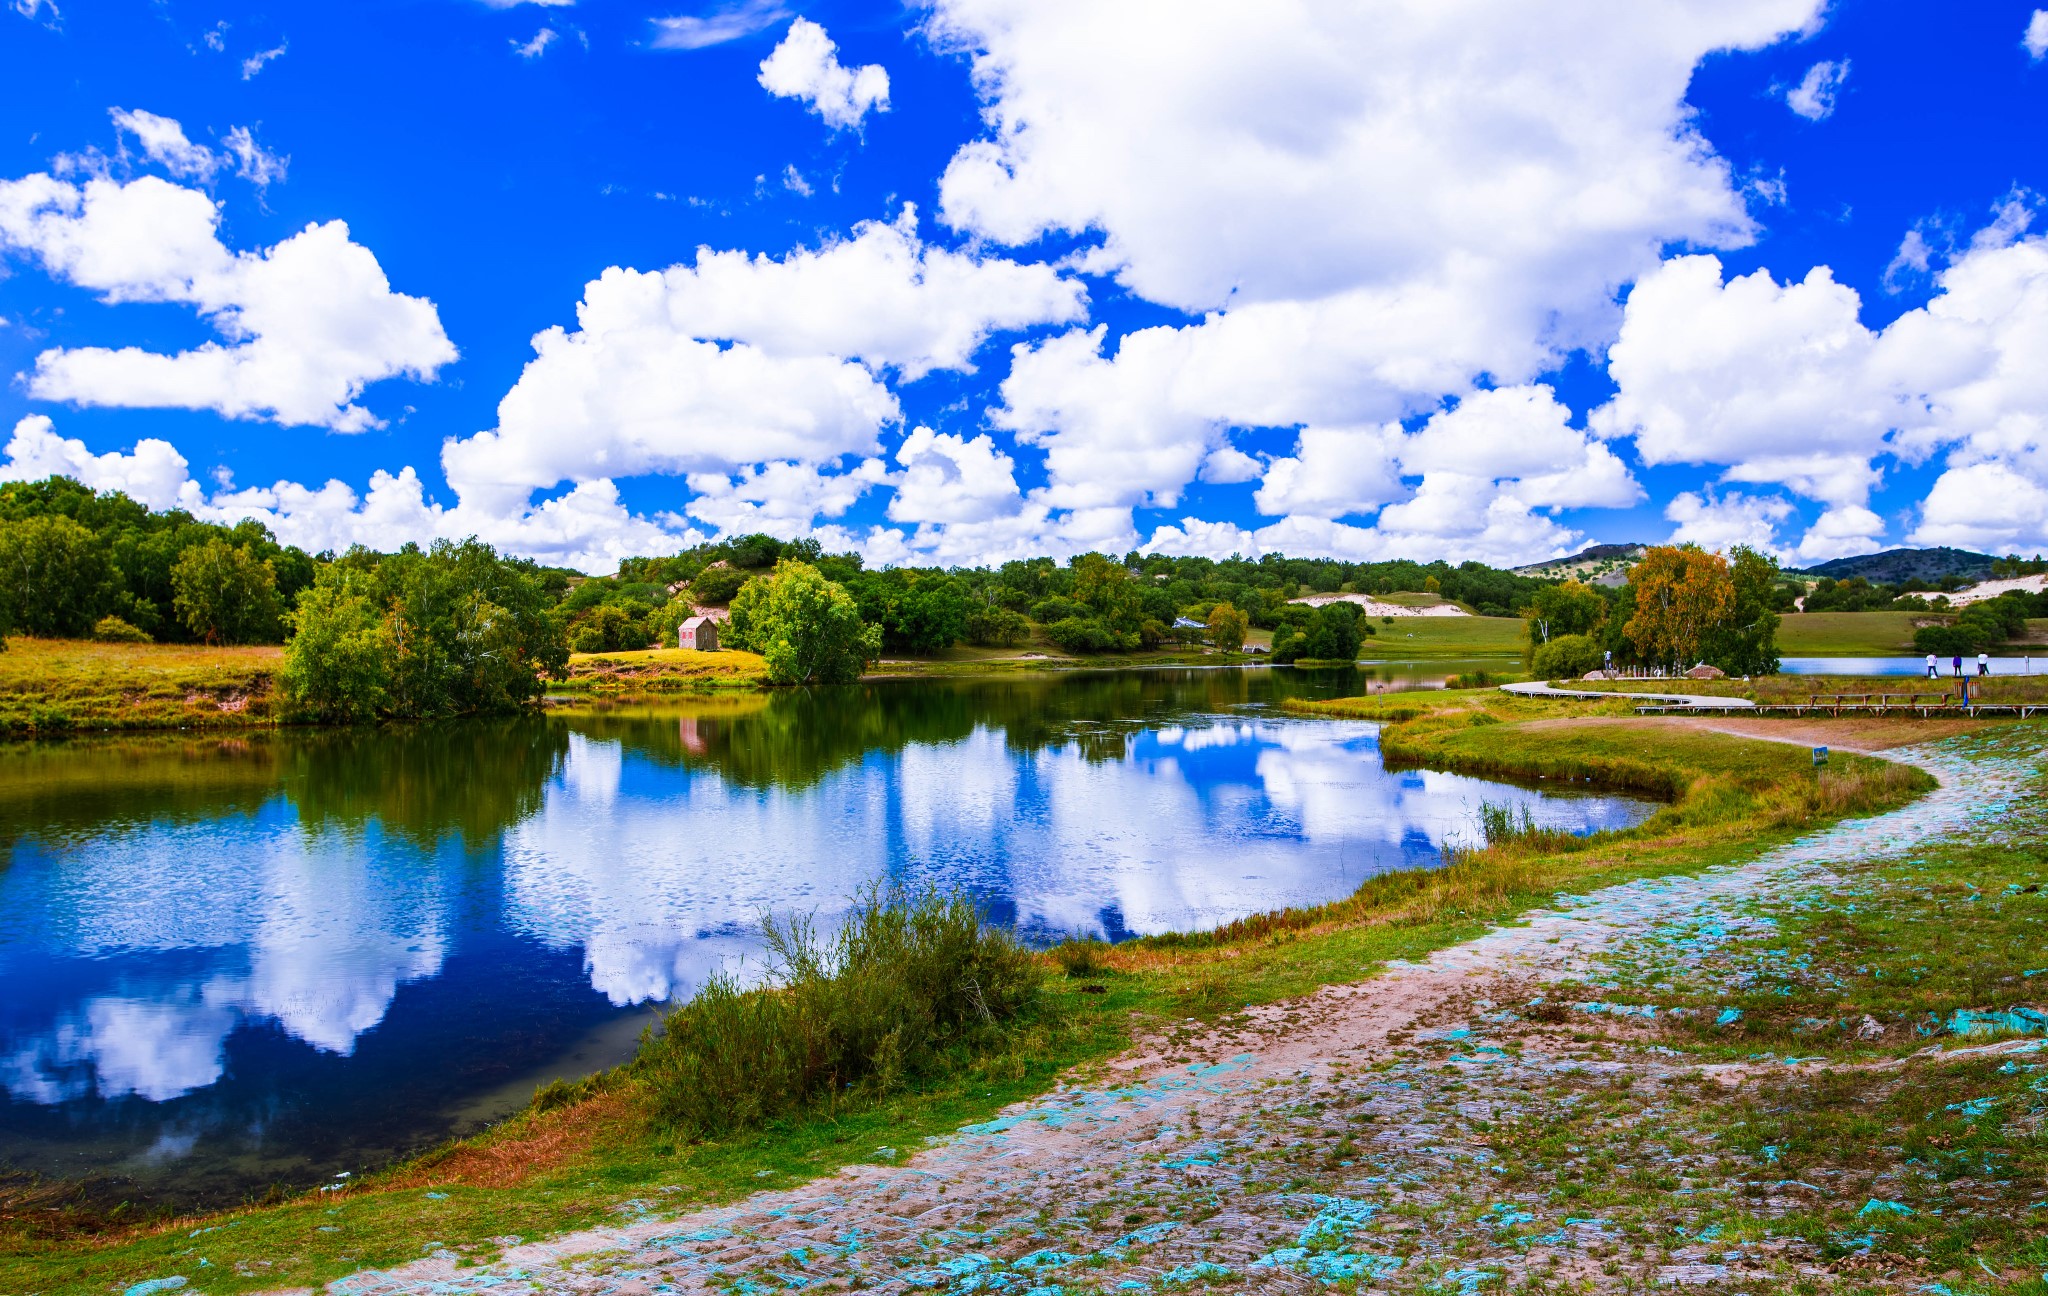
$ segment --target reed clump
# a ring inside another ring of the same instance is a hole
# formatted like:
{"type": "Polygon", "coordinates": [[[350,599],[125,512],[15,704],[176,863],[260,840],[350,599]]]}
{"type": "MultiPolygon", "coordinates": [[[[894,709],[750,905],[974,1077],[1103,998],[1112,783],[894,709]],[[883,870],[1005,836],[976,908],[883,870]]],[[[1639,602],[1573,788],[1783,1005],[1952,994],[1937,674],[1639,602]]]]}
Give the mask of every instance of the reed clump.
{"type": "Polygon", "coordinates": [[[1099,975],[1108,968],[1107,957],[1110,947],[1107,942],[1090,935],[1072,937],[1053,947],[1050,953],[1054,961],[1069,978],[1081,978],[1099,975]]]}
{"type": "Polygon", "coordinates": [[[871,891],[861,897],[836,935],[822,938],[809,918],[766,919],[767,973],[761,984],[748,986],[731,974],[715,975],[697,995],[668,1015],[662,1032],[646,1039],[632,1068],[649,1093],[654,1118],[688,1136],[707,1139],[857,1096],[873,1097],[958,1071],[1008,1043],[1037,1004],[1043,966],[1005,930],[989,925],[964,898],[871,891]]]}

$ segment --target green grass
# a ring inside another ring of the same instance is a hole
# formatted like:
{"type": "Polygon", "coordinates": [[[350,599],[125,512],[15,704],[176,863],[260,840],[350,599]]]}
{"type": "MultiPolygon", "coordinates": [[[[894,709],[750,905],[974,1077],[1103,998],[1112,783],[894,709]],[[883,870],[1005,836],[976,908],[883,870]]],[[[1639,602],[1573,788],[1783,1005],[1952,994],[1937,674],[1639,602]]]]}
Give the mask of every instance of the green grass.
{"type": "Polygon", "coordinates": [[[1390,623],[1380,618],[1372,621],[1375,634],[1361,643],[1360,658],[1366,660],[1451,657],[1520,657],[1524,644],[1524,622],[1517,618],[1465,616],[1455,617],[1396,617],[1390,623]]]}
{"type": "Polygon", "coordinates": [[[1741,1063],[1797,1056],[1824,1064],[1795,1074],[1767,1065],[1755,1084],[1700,1083],[1688,1100],[1668,1106],[1657,1137],[1719,1163],[1721,1173],[1691,1176],[1736,1187],[1719,1212],[1728,1238],[1799,1235],[1826,1256],[1966,1292],[2037,1291],[2048,1258],[2038,1200],[2048,1169],[2048,1052],[1976,1056],[1960,1050],[2024,1033],[1994,1029],[1961,1037],[1948,1027],[1960,1014],[2048,1004],[2048,865],[2041,728],[2007,724],[1961,741],[1984,759],[2016,759],[2033,764],[2034,787],[1984,831],[1923,844],[1905,856],[1843,858],[1823,885],[1743,906],[1768,925],[1686,964],[1674,960],[1662,934],[1645,931],[1617,947],[1597,972],[1600,987],[1562,985],[1555,997],[1655,1008],[1655,1018],[1577,1019],[1582,1029],[1690,1053],[1704,1063],[1741,1063]],[[1749,1182],[1828,1184],[1788,1215],[1760,1212],[1749,1182]]]}
{"type": "Polygon", "coordinates": [[[1353,982],[1390,958],[1414,958],[1473,936],[1567,889],[1712,866],[1850,812],[1899,802],[1924,780],[1875,761],[1845,758],[1829,795],[1818,794],[1803,752],[1715,735],[1551,724],[1531,731],[1513,722],[1518,703],[1489,691],[1429,695],[1426,716],[1388,731],[1389,750],[1479,772],[1507,764],[1527,775],[1581,776],[1588,770],[1678,792],[1679,799],[1638,830],[1576,841],[1562,853],[1521,838],[1465,853],[1444,870],[1380,876],[1339,904],[1254,918],[1215,933],[1045,956],[1042,997],[998,1045],[957,1054],[951,1067],[908,1077],[904,1086],[788,1113],[758,1128],[690,1142],[632,1069],[552,1097],[484,1134],[386,1171],[357,1178],[345,1192],[309,1195],[198,1219],[131,1222],[35,1187],[0,1188],[0,1292],[99,1291],[178,1273],[211,1293],[318,1284],[356,1269],[416,1258],[429,1239],[485,1259],[496,1236],[542,1236],[615,1219],[621,1201],[655,1202],[662,1211],[723,1202],[879,1157],[880,1146],[901,1150],[1048,1088],[1062,1071],[1108,1059],[1140,1028],[1298,996],[1326,984],[1353,982]]]}
{"type": "Polygon", "coordinates": [[[1783,614],[1777,638],[1781,655],[1795,657],[1876,656],[1911,655],[1915,619],[1926,620],[1925,615],[1905,612],[1820,612],[1783,614]]]}
{"type": "Polygon", "coordinates": [[[8,639],[0,658],[0,735],[47,735],[94,729],[236,728],[275,723],[275,679],[282,662],[282,648],[271,646],[212,648],[200,646],[122,644],[17,637],[8,639]]]}

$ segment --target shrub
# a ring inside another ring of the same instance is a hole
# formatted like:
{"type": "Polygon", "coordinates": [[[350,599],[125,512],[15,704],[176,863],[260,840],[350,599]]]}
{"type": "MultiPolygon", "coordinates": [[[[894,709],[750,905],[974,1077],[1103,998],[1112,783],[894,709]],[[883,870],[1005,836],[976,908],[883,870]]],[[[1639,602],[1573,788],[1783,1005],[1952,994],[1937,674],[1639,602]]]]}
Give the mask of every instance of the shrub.
{"type": "Polygon", "coordinates": [[[1030,623],[1022,614],[1003,607],[990,605],[974,608],[968,612],[965,623],[967,638],[974,644],[992,647],[1012,647],[1025,641],[1030,632],[1030,623]]]}
{"type": "Polygon", "coordinates": [[[107,615],[95,623],[91,636],[95,641],[113,643],[154,643],[152,636],[117,616],[107,615]]]}
{"type": "Polygon", "coordinates": [[[695,997],[668,1015],[662,1035],[648,1038],[633,1066],[651,1088],[661,1120],[698,1138],[756,1126],[853,1092],[874,1095],[897,1091],[914,1081],[949,1072],[1003,1043],[1035,1002],[1042,975],[1035,960],[1004,930],[989,926],[966,899],[864,893],[834,939],[821,941],[808,920],[763,921],[770,959],[766,984],[749,990],[728,973],[715,974],[695,997]]]}
{"type": "Polygon", "coordinates": [[[1127,641],[1094,617],[1069,616],[1046,627],[1047,636],[1064,651],[1080,654],[1102,652],[1135,647],[1135,634],[1127,641]]]}
{"type": "Polygon", "coordinates": [[[1109,948],[1107,943],[1093,936],[1071,938],[1054,947],[1051,952],[1054,959],[1069,978],[1078,978],[1097,975],[1107,968],[1103,956],[1109,948]]]}
{"type": "Polygon", "coordinates": [[[1603,660],[1603,650],[1593,638],[1587,635],[1562,635],[1540,646],[1535,651],[1532,664],[1535,675],[1540,679],[1576,678],[1601,667],[1603,660]]]}
{"type": "Polygon", "coordinates": [[[1915,631],[1913,642],[1916,652],[1941,656],[1973,656],[1985,646],[1975,632],[1977,627],[1959,623],[1952,625],[1938,625],[1922,627],[1915,631]]]}

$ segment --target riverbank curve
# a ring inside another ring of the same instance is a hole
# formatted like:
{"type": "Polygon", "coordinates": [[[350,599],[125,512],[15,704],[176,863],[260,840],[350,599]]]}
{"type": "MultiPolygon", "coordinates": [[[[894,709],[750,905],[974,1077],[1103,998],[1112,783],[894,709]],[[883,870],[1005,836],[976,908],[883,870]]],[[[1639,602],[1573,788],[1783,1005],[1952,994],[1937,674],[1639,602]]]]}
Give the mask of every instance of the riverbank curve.
{"type": "Polygon", "coordinates": [[[1754,709],[1755,703],[1749,699],[1724,696],[1562,689],[1542,680],[1500,685],[1502,691],[1518,696],[1600,700],[1616,698],[1639,702],[1655,702],[1678,706],[1721,709],[1754,709]]]}
{"type": "MultiPolygon", "coordinates": [[[[1896,854],[1950,834],[1989,828],[2030,795],[2032,758],[1966,755],[1944,742],[1895,752],[1938,778],[1939,788],[1906,808],[1814,832],[1741,863],[1574,895],[1467,942],[1344,985],[1142,1041],[1095,1076],[1078,1077],[897,1161],[892,1153],[791,1190],[760,1193],[734,1206],[666,1216],[657,1200],[622,1202],[616,1225],[507,1248],[481,1266],[443,1250],[396,1269],[353,1274],[328,1289],[346,1296],[416,1296],[532,1290],[606,1296],[825,1289],[986,1291],[1038,1296],[1120,1291],[1186,1292],[1226,1283],[1257,1291],[1318,1292],[1343,1282],[1363,1291],[1465,1291],[1533,1272],[1583,1291],[1640,1290],[1652,1283],[1785,1283],[1829,1275],[1827,1257],[1788,1230],[1765,1241],[1722,1239],[1702,1223],[1718,1187],[1657,1194],[1661,1238],[1573,1208],[1573,1195],[1504,1162],[1500,1131],[1602,1093],[1636,1093],[1646,1129],[1702,1079],[1697,1058],[1548,1024],[1538,1008],[1549,985],[1611,980],[1619,950],[1681,930],[1684,957],[1742,930],[1746,909],[1762,898],[1823,893],[1835,879],[1829,863],[1896,854]]],[[[1744,1069],[1781,1076],[1801,1059],[1769,1059],[1709,1068],[1720,1083],[1741,1083],[1744,1069]]],[[[1677,1150],[1656,1153],[1672,1175],[1689,1175],[1677,1150]]],[[[1622,1138],[1624,1122],[1602,1122],[1603,1138],[1622,1138]]]]}

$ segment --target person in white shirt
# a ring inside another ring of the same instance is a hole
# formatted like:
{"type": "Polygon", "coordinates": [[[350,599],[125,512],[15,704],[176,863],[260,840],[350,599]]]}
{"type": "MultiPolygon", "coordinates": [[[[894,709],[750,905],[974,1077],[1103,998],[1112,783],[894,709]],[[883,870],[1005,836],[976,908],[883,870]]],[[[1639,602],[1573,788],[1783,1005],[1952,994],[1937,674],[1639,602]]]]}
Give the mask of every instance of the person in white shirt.
{"type": "Polygon", "coordinates": [[[1977,657],[1978,677],[1987,677],[1991,674],[1988,653],[1980,651],[1977,657]]]}
{"type": "Polygon", "coordinates": [[[1929,653],[1926,659],[1927,678],[1932,679],[1938,679],[1938,661],[1935,654],[1929,653]]]}

